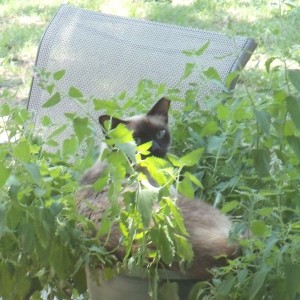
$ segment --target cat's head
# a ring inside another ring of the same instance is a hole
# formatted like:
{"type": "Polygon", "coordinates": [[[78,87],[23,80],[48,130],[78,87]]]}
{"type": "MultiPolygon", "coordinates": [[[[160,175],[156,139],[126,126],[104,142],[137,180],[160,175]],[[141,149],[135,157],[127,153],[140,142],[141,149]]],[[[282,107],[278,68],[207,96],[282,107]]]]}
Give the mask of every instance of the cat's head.
{"type": "Polygon", "coordinates": [[[159,100],[145,115],[141,115],[130,117],[131,118],[120,119],[107,115],[101,115],[98,120],[104,129],[104,122],[111,120],[111,129],[115,128],[118,124],[122,123],[126,125],[130,130],[133,130],[133,137],[138,145],[143,144],[147,142],[152,141],[152,145],[150,149],[150,153],[154,156],[163,158],[166,154],[169,146],[171,142],[170,132],[168,126],[168,112],[170,104],[170,100],[164,97],[159,100]]]}

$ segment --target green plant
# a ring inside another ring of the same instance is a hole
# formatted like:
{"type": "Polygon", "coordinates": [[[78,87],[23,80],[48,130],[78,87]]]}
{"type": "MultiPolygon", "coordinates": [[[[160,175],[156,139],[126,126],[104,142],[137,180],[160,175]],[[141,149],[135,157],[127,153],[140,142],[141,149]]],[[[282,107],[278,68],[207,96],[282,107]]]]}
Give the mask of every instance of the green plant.
{"type": "MultiPolygon", "coordinates": [[[[120,218],[126,255],[123,262],[117,265],[112,254],[108,254],[98,239],[86,234],[95,230],[94,224],[77,213],[73,195],[78,188],[79,173],[93,163],[95,157],[91,118],[67,114],[68,122],[74,131],[59,147],[55,138],[67,128],[66,124],[56,127],[48,116],[44,117],[42,121],[44,128],[53,128],[46,138],[32,135],[31,117],[28,111],[5,104],[1,108],[1,118],[10,116],[3,129],[9,135],[9,142],[0,145],[1,176],[0,274],[3,299],[21,299],[31,290],[48,287],[53,295],[63,298],[75,292],[83,293],[85,289],[83,266],[100,261],[106,265],[106,274],[109,278],[116,267],[135,270],[148,267],[153,277],[161,259],[167,264],[175,260],[189,260],[191,256],[180,216],[168,195],[169,186],[174,182],[180,192],[189,197],[196,195],[222,208],[222,212],[231,214],[237,221],[234,231],[238,233],[247,226],[252,230],[252,237],[241,241],[244,251],[244,256],[229,262],[228,266],[212,270],[213,276],[212,283],[204,282],[195,285],[191,292],[190,299],[260,299],[266,296],[273,299],[295,299],[299,294],[300,267],[298,258],[300,249],[299,230],[299,207],[298,200],[300,145],[299,121],[300,113],[300,70],[282,69],[284,84],[279,86],[273,77],[278,78],[278,67],[272,68],[275,59],[266,60],[266,78],[272,78],[269,88],[256,94],[247,89],[242,93],[232,94],[228,88],[235,75],[230,76],[222,89],[226,92],[207,99],[205,105],[211,109],[204,109],[195,101],[201,87],[193,84],[183,100],[174,90],[168,90],[164,84],[155,84],[149,81],[140,82],[135,97],[128,97],[123,93],[117,97],[127,100],[125,108],[138,103],[137,110],[146,109],[149,97],[166,94],[184,104],[181,113],[175,110],[170,113],[176,121],[172,127],[174,143],[168,162],[151,158],[142,161],[140,154],[146,152],[148,145],[136,148],[131,136],[124,126],[112,131],[105,154],[112,166],[110,171],[100,178],[95,187],[100,189],[108,182],[113,183],[111,196],[112,204],[120,189],[120,182],[129,175],[129,185],[138,183],[138,188],[125,194],[126,210],[119,209],[104,219],[97,236],[108,232],[113,218],[120,218]],[[145,190],[144,179],[134,168],[141,163],[161,185],[160,189],[145,190]],[[147,241],[159,239],[160,235],[168,236],[168,244],[158,244],[157,252],[146,248],[147,241]],[[150,205],[159,198],[160,209],[153,212],[150,205]],[[79,156],[83,143],[89,150],[83,158],[79,156]],[[46,151],[42,145],[58,147],[55,153],[46,151]],[[140,250],[130,255],[130,248],[137,243],[140,250]],[[153,230],[148,228],[150,220],[156,220],[157,226],[153,230]],[[163,217],[166,210],[174,216],[168,220],[163,217]],[[13,289],[17,281],[19,289],[13,289]]],[[[50,108],[62,99],[62,91],[56,90],[55,82],[64,76],[64,70],[53,73],[41,72],[41,86],[49,92],[49,100],[43,105],[50,108]]],[[[108,102],[85,98],[77,88],[71,87],[67,93],[74,103],[83,107],[90,100],[96,109],[106,109],[108,113],[121,113],[121,108],[108,102]]],[[[201,73],[201,78],[222,85],[216,72],[211,68],[201,73]]],[[[182,80],[188,80],[189,76],[196,68],[188,65],[182,80]]]]}

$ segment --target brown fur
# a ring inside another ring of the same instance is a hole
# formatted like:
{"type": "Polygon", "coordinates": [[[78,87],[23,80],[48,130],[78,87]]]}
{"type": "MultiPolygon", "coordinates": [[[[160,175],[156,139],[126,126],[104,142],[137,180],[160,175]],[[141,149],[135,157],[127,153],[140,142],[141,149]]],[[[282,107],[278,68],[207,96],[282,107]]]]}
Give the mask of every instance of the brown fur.
{"type": "MultiPolygon", "coordinates": [[[[183,217],[185,226],[189,234],[189,239],[192,245],[194,253],[194,258],[191,266],[184,275],[187,278],[202,280],[209,277],[209,269],[215,266],[226,264],[226,257],[234,258],[239,255],[239,247],[235,244],[230,244],[228,240],[229,232],[232,226],[231,222],[228,217],[222,215],[219,211],[208,204],[197,199],[191,200],[179,195],[177,201],[177,205],[183,217]]],[[[77,196],[78,202],[78,208],[81,213],[96,223],[100,222],[104,214],[110,205],[107,195],[107,188],[103,189],[100,193],[95,193],[92,188],[87,186],[92,184],[100,176],[107,166],[106,162],[97,162],[84,176],[82,180],[83,187],[77,196]]],[[[113,226],[108,240],[105,246],[109,250],[117,249],[115,253],[120,260],[124,254],[122,249],[119,245],[120,233],[117,221],[113,226]]],[[[151,118],[155,118],[161,121],[166,127],[168,120],[166,114],[162,113],[160,116],[146,115],[146,120],[142,117],[129,120],[120,120],[126,123],[129,128],[135,130],[135,134],[139,129],[139,122],[152,122],[151,118]]],[[[160,101],[166,111],[169,107],[169,100],[162,98],[165,99],[160,101]]],[[[121,207],[124,206],[122,200],[122,195],[119,195],[119,203],[121,207]]],[[[179,271],[179,266],[172,266],[173,270],[179,271]]],[[[153,108],[150,112],[153,114],[153,108]]]]}

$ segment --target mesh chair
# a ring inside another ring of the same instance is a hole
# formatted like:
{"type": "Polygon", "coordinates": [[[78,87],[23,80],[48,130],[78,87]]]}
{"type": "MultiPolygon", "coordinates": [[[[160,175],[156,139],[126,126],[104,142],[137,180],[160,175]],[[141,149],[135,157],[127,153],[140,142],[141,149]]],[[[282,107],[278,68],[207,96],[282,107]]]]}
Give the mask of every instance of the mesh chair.
{"type": "MultiPolygon", "coordinates": [[[[186,63],[191,61],[191,58],[182,54],[182,50],[195,50],[208,43],[208,47],[202,56],[193,57],[193,61],[203,70],[211,67],[215,68],[223,80],[232,72],[244,67],[256,47],[255,42],[250,38],[228,36],[223,34],[148,21],[127,18],[89,11],[66,5],[62,5],[46,30],[40,44],[35,66],[51,72],[66,69],[66,75],[58,83],[59,89],[67,92],[72,85],[78,88],[86,95],[94,96],[100,99],[110,99],[124,91],[129,95],[135,93],[138,82],[142,79],[148,79],[157,83],[164,83],[171,88],[176,84],[184,72],[186,63]]],[[[80,109],[72,103],[70,99],[64,99],[57,105],[51,108],[41,107],[50,96],[40,88],[38,79],[34,78],[32,84],[28,105],[28,109],[34,112],[35,122],[37,126],[41,123],[41,118],[45,115],[51,116],[52,120],[58,123],[66,122],[64,112],[75,112],[80,113],[80,109]]],[[[202,97],[218,91],[219,87],[206,84],[201,92],[202,97]]],[[[89,112],[96,117],[100,114],[91,107],[89,112]]],[[[101,136],[101,130],[99,125],[97,136],[101,136]]],[[[184,91],[188,85],[181,87],[184,91]]],[[[173,108],[180,104],[174,103],[173,108]]],[[[199,101],[203,100],[200,96],[199,101]]]]}

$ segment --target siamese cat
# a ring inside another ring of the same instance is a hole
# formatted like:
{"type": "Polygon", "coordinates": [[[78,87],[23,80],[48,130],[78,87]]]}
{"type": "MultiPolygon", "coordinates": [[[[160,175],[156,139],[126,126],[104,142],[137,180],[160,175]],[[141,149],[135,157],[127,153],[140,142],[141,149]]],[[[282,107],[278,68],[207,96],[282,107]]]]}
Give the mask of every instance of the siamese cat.
{"type": "MultiPolygon", "coordinates": [[[[183,275],[184,278],[189,279],[204,280],[210,277],[209,268],[226,264],[226,257],[234,258],[240,255],[240,249],[238,245],[229,242],[229,233],[232,227],[232,224],[229,218],[222,214],[215,208],[199,199],[191,200],[177,194],[177,205],[183,217],[185,226],[189,234],[189,238],[194,252],[194,257],[191,266],[183,275]]],[[[164,158],[171,142],[171,138],[168,126],[168,112],[170,105],[170,101],[166,98],[162,98],[153,106],[147,114],[124,119],[119,119],[106,115],[99,116],[99,122],[103,127],[105,121],[111,120],[111,127],[114,128],[121,123],[125,124],[130,130],[133,130],[133,136],[137,144],[141,144],[152,141],[152,145],[150,149],[151,155],[164,158]]],[[[83,187],[78,196],[78,207],[80,212],[84,215],[97,223],[101,222],[101,218],[109,206],[107,194],[108,189],[103,189],[100,193],[96,193],[88,186],[97,180],[107,166],[106,161],[97,163],[82,177],[82,183],[83,187]]],[[[105,247],[109,250],[118,249],[120,235],[118,223],[112,229],[105,247]]],[[[122,259],[123,252],[117,250],[116,255],[119,259],[122,259]]],[[[173,266],[172,269],[179,272],[179,267],[173,266]]]]}

